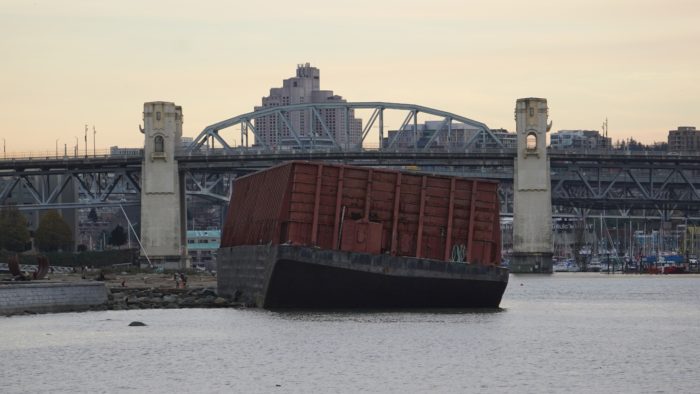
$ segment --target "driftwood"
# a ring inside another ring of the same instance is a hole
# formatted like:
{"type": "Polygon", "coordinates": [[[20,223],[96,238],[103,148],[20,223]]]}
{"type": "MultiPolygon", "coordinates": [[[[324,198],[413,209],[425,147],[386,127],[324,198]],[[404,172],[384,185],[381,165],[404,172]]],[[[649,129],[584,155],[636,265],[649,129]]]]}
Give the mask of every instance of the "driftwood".
{"type": "MultiPolygon", "coordinates": [[[[49,266],[50,266],[49,261],[47,257],[40,254],[37,258],[37,269],[31,274],[31,278],[36,280],[45,278],[48,273],[50,269],[49,266]]],[[[20,260],[18,255],[14,255],[9,258],[8,263],[8,268],[12,276],[16,278],[20,278],[22,280],[29,280],[30,276],[20,270],[20,260]]]]}
{"type": "Polygon", "coordinates": [[[18,255],[14,255],[9,258],[8,263],[8,268],[10,272],[13,276],[18,276],[22,275],[22,273],[20,269],[19,261],[19,257],[18,255]]]}
{"type": "Polygon", "coordinates": [[[37,257],[37,262],[38,266],[37,270],[33,273],[33,279],[41,279],[45,278],[49,271],[49,261],[47,257],[42,255],[38,256],[37,257]]]}

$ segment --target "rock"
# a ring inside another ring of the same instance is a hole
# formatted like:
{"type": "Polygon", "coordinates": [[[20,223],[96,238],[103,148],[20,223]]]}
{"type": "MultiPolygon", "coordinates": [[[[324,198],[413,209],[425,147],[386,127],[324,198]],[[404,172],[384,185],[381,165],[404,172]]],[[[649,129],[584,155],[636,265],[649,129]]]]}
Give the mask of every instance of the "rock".
{"type": "Polygon", "coordinates": [[[218,305],[222,305],[227,303],[227,301],[226,299],[221,297],[217,297],[214,301],[214,304],[218,305]]]}
{"type": "Polygon", "coordinates": [[[177,302],[177,297],[173,295],[167,295],[163,297],[163,302],[168,303],[173,303],[177,302]]]}
{"type": "Polygon", "coordinates": [[[210,289],[205,289],[200,292],[201,297],[202,296],[208,296],[215,297],[217,296],[216,292],[210,289]]]}
{"type": "Polygon", "coordinates": [[[146,324],[142,322],[138,321],[134,321],[130,323],[129,326],[146,326],[146,324]]]}

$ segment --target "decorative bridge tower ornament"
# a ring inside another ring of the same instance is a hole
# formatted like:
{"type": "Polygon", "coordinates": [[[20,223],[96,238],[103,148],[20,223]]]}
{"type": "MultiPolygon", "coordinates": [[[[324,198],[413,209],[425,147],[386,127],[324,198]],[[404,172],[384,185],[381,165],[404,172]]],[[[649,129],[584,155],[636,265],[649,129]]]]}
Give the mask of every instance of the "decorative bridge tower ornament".
{"type": "Polygon", "coordinates": [[[149,260],[153,264],[169,269],[177,269],[188,268],[190,264],[186,246],[186,219],[185,186],[183,176],[179,172],[178,163],[175,159],[176,151],[181,145],[183,116],[181,107],[169,102],[149,102],[144,104],[143,120],[145,125],[141,130],[145,136],[142,172],[141,213],[142,261],[149,260]]]}
{"type": "Polygon", "coordinates": [[[517,138],[517,155],[514,162],[514,190],[513,253],[510,265],[512,273],[552,273],[551,195],[550,166],[546,145],[546,134],[552,126],[547,124],[548,110],[546,98],[524,98],[517,100],[515,111],[517,138]]]}

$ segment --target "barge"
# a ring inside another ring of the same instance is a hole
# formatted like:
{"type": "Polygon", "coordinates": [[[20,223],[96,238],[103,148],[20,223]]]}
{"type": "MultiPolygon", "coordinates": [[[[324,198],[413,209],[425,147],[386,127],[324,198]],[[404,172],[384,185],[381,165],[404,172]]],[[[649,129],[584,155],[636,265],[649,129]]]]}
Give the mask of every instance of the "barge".
{"type": "Polygon", "coordinates": [[[234,183],[217,259],[217,285],[219,294],[262,308],[498,308],[508,281],[508,270],[500,265],[500,227],[497,182],[336,164],[294,161],[239,178],[234,183]]]}

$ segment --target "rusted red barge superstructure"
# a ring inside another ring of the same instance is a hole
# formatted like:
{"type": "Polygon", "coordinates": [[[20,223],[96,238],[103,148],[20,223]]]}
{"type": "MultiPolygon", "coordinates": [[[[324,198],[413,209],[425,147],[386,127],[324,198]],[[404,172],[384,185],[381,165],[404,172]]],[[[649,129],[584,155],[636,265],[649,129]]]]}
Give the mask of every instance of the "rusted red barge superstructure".
{"type": "Polygon", "coordinates": [[[507,283],[508,270],[500,267],[500,233],[497,182],[323,163],[290,162],[236,180],[222,237],[218,261],[219,291],[231,296],[235,295],[263,307],[288,306],[363,306],[497,306],[507,283]],[[413,291],[423,292],[417,297],[413,291]]]}

